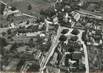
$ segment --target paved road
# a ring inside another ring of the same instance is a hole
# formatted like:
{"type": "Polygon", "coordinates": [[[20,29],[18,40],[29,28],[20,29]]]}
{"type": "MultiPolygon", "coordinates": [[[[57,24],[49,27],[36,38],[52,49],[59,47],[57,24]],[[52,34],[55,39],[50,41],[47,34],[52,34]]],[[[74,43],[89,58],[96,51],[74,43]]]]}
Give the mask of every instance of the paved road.
{"type": "Polygon", "coordinates": [[[59,27],[57,33],[57,34],[54,38],[52,44],[52,46],[51,46],[47,56],[46,57],[43,61],[41,67],[41,73],[42,73],[42,72],[45,68],[49,60],[53,54],[59,42],[58,40],[60,36],[61,31],[61,27],[59,27]]]}
{"type": "Polygon", "coordinates": [[[85,64],[86,72],[84,73],[89,73],[89,66],[88,55],[87,48],[85,44],[84,45],[84,41],[82,41],[82,35],[83,31],[80,30],[80,34],[78,36],[80,41],[83,46],[84,53],[85,57],[85,64]]]}

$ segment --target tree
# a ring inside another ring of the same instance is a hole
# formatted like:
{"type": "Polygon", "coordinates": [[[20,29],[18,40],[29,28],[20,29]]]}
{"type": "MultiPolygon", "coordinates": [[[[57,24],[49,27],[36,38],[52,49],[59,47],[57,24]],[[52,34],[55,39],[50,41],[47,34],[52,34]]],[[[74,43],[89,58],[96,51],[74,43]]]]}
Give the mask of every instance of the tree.
{"type": "Polygon", "coordinates": [[[12,33],[10,28],[9,30],[8,28],[7,33],[10,35],[12,33]]]}
{"type": "Polygon", "coordinates": [[[14,11],[17,9],[17,8],[13,6],[12,8],[11,6],[11,10],[14,11]]]}
{"type": "Polygon", "coordinates": [[[29,4],[27,9],[29,10],[33,9],[32,8],[31,4],[29,4]]]}
{"type": "Polygon", "coordinates": [[[69,31],[69,29],[63,29],[61,33],[64,34],[68,33],[69,31]]]}
{"type": "Polygon", "coordinates": [[[10,50],[13,51],[15,51],[18,46],[18,45],[19,44],[15,43],[11,46],[10,50]]]}
{"type": "Polygon", "coordinates": [[[12,22],[13,22],[14,14],[11,14],[7,16],[6,20],[12,22]]]}
{"type": "Polygon", "coordinates": [[[73,29],[73,31],[71,33],[74,35],[78,35],[80,33],[78,29],[73,29]]]}
{"type": "Polygon", "coordinates": [[[1,3],[0,8],[0,14],[4,15],[3,14],[5,8],[5,5],[1,3]]]}
{"type": "Polygon", "coordinates": [[[59,39],[59,40],[63,42],[67,40],[67,37],[65,35],[61,35],[59,39]]]}
{"type": "Polygon", "coordinates": [[[72,36],[70,40],[73,41],[77,41],[78,40],[78,36],[72,36]]]}
{"type": "Polygon", "coordinates": [[[6,32],[2,32],[2,36],[5,36],[6,34],[6,32]]]}
{"type": "Polygon", "coordinates": [[[8,44],[5,38],[0,38],[0,46],[1,48],[7,45],[8,44]]]}
{"type": "Polygon", "coordinates": [[[62,11],[62,9],[64,6],[64,4],[59,2],[55,4],[55,9],[58,11],[62,11]]]}
{"type": "Polygon", "coordinates": [[[5,50],[6,49],[2,48],[8,44],[5,38],[0,38],[0,54],[4,55],[5,54],[5,50]]]}
{"type": "Polygon", "coordinates": [[[63,4],[68,5],[71,3],[71,0],[63,0],[63,4]]]}
{"type": "Polygon", "coordinates": [[[86,31],[82,33],[82,42],[83,40],[86,44],[87,41],[87,38],[86,37],[87,31],[86,31]]]}
{"type": "Polygon", "coordinates": [[[34,47],[35,45],[33,41],[33,39],[32,37],[29,41],[29,45],[30,47],[34,47]]]}
{"type": "Polygon", "coordinates": [[[40,11],[40,15],[45,15],[45,10],[41,9],[40,11]]]}

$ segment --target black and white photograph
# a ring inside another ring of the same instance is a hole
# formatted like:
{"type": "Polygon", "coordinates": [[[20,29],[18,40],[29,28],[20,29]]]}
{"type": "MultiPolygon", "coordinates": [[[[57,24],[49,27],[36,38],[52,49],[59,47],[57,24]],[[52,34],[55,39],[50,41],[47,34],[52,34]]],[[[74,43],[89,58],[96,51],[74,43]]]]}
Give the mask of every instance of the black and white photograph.
{"type": "Polygon", "coordinates": [[[103,0],[0,0],[0,73],[103,73],[103,0]]]}

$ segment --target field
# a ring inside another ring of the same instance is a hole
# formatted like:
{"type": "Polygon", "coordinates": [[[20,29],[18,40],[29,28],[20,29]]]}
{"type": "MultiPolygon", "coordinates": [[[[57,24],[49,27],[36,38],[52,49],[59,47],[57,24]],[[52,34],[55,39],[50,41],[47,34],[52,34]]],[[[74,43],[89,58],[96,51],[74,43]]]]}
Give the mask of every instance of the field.
{"type": "Polygon", "coordinates": [[[29,14],[38,16],[41,9],[45,9],[48,8],[49,4],[48,0],[2,0],[9,5],[13,6],[20,10],[22,12],[29,14]],[[30,4],[32,7],[32,9],[30,10],[27,9],[27,6],[30,4]]]}

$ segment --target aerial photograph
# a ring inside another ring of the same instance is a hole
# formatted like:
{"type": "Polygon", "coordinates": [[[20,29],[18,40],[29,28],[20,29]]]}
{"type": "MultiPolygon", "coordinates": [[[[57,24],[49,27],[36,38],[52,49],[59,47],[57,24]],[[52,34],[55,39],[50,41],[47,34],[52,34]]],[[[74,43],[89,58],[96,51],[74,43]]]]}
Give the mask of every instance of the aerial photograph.
{"type": "Polygon", "coordinates": [[[0,0],[0,73],[103,73],[103,0],[0,0]]]}

